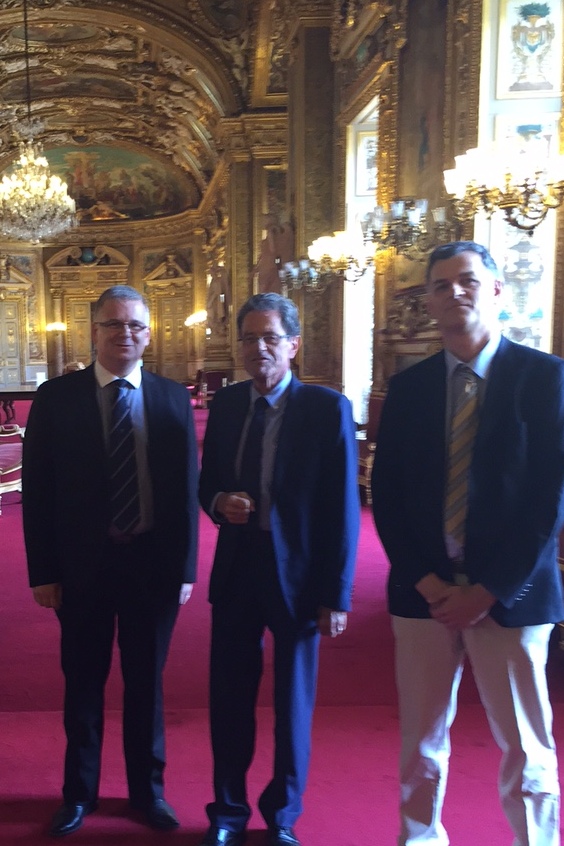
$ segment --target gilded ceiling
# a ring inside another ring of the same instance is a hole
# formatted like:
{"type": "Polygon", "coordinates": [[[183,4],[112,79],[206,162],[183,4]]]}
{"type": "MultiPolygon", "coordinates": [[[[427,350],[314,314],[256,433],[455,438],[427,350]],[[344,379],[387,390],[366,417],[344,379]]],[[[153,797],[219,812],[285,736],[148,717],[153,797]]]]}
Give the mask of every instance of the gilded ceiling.
{"type": "MultiPolygon", "coordinates": [[[[258,107],[285,105],[286,56],[276,47],[277,25],[269,0],[100,0],[28,0],[28,34],[30,61],[31,114],[46,122],[41,138],[53,167],[52,152],[59,149],[106,148],[106,157],[112,158],[108,148],[154,158],[155,166],[178,172],[186,207],[196,207],[205,194],[221,157],[221,120],[258,107]]],[[[26,72],[24,54],[23,0],[2,0],[0,7],[0,172],[13,159],[18,147],[13,122],[26,116],[26,72]]]]}
{"type": "MultiPolygon", "coordinates": [[[[362,0],[27,0],[31,116],[45,123],[40,139],[52,168],[63,177],[111,184],[93,218],[88,202],[88,186],[81,185],[82,195],[76,198],[85,221],[109,218],[111,210],[130,218],[129,208],[139,208],[138,195],[150,196],[150,207],[159,215],[200,208],[227,149],[235,150],[240,141],[232,137],[239,118],[248,118],[240,125],[259,146],[261,130],[280,135],[287,106],[287,81],[294,22],[299,18],[332,26],[333,58],[346,55],[349,35],[361,31],[363,19],[383,18],[394,6],[362,0]],[[129,151],[132,162],[144,161],[143,178],[127,176],[132,196],[120,194],[122,204],[114,204],[119,181],[126,171],[117,165],[129,151]],[[164,198],[163,189],[177,183],[178,187],[164,198]]],[[[0,173],[12,165],[18,150],[17,121],[27,117],[24,12],[24,0],[0,0],[0,173]]]]}

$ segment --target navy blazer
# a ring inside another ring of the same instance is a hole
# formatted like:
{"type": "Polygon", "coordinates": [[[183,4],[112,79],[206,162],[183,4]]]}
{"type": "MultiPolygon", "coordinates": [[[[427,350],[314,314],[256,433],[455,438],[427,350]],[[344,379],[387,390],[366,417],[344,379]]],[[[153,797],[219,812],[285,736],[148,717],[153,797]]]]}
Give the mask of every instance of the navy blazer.
{"type": "MultiPolygon", "coordinates": [[[[560,359],[513,343],[503,338],[490,368],[470,470],[464,570],[472,583],[480,583],[497,598],[490,615],[503,626],[521,626],[563,620],[562,580],[557,563],[559,534],[564,520],[564,362],[560,359]]],[[[388,587],[390,613],[408,617],[429,617],[427,604],[413,586],[427,573],[436,573],[441,579],[452,580],[452,566],[447,555],[443,533],[443,511],[447,469],[446,448],[446,365],[443,351],[393,377],[382,413],[372,478],[373,510],[377,528],[391,565],[388,587]]]]}
{"type": "MultiPolygon", "coordinates": [[[[39,388],[31,408],[24,443],[23,476],[23,513],[30,586],[60,582],[84,589],[97,577],[108,536],[110,520],[106,454],[101,416],[96,396],[96,380],[93,366],[47,381],[39,388]]],[[[198,477],[197,445],[189,396],[184,386],[142,369],[142,381],[148,440],[148,458],[153,494],[155,542],[159,552],[155,565],[159,572],[159,582],[180,588],[181,583],[195,581],[198,531],[197,481],[198,477]]]]}
{"type": "MultiPolygon", "coordinates": [[[[279,434],[272,479],[270,517],[273,543],[282,591],[288,608],[296,618],[315,618],[320,605],[339,611],[349,610],[359,531],[359,499],[357,479],[357,452],[351,406],[347,398],[333,390],[319,386],[305,385],[292,378],[279,434]]],[[[217,391],[212,403],[205,435],[200,484],[200,503],[212,519],[211,506],[217,493],[239,491],[235,462],[245,419],[249,410],[251,381],[245,381],[217,391]]],[[[226,587],[230,570],[235,560],[245,527],[221,523],[210,584],[209,597],[212,604],[226,587]]]]}

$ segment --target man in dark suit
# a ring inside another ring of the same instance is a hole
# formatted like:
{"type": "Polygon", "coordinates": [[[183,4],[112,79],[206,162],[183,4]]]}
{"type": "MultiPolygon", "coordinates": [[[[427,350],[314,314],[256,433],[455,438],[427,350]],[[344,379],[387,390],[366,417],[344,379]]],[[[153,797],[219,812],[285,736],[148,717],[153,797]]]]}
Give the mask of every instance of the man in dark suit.
{"type": "Polygon", "coordinates": [[[298,312],[292,301],[272,292],[253,296],[239,311],[237,325],[245,367],[252,379],[220,390],[213,399],[205,436],[200,487],[200,504],[220,528],[209,592],[212,612],[211,685],[210,704],[215,800],[207,809],[211,825],[202,846],[239,846],[245,841],[245,829],[251,812],[246,795],[246,773],[253,757],[255,734],[255,706],[262,669],[262,641],[266,627],[274,638],[274,704],[276,720],[274,774],[259,800],[259,808],[268,827],[268,846],[299,846],[293,827],[301,812],[310,754],[310,734],[316,687],[319,635],[337,636],[346,629],[359,529],[359,507],[355,432],[349,400],[331,389],[299,383],[289,368],[301,342],[298,312]]]}
{"type": "Polygon", "coordinates": [[[446,846],[449,841],[441,820],[449,757],[449,730],[455,716],[457,692],[465,657],[469,659],[494,738],[502,750],[499,784],[501,803],[515,837],[515,846],[555,846],[559,841],[559,784],[545,669],[552,624],[564,618],[561,577],[557,564],[558,539],[564,516],[564,361],[508,341],[498,331],[500,276],[489,252],[472,241],[439,246],[430,256],[427,279],[427,306],[442,335],[445,349],[391,379],[381,421],[372,478],[374,519],[390,562],[388,592],[396,643],[396,664],[402,741],[401,764],[401,846],[426,843],[446,846]]]}
{"type": "Polygon", "coordinates": [[[191,405],[184,386],[142,370],[141,359],[150,338],[148,305],[141,294],[126,285],[105,290],[94,308],[93,339],[98,355],[91,367],[46,382],[38,391],[30,413],[24,447],[23,478],[23,517],[30,583],[36,602],[57,612],[61,627],[61,657],[66,686],[64,719],[67,738],[62,806],[56,813],[49,833],[59,837],[74,832],[97,806],[103,726],[103,693],[110,666],[116,619],[124,685],[123,735],[130,803],[152,827],[163,830],[178,827],[177,817],[164,799],[163,774],[165,766],[162,675],[178,608],[189,599],[196,573],[198,511],[197,492],[197,452],[191,405]]]}

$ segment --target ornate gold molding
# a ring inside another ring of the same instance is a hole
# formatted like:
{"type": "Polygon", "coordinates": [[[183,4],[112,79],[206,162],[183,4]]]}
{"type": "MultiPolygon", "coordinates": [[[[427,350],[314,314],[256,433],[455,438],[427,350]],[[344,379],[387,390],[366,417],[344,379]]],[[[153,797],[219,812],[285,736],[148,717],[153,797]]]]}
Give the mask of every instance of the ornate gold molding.
{"type": "Polygon", "coordinates": [[[278,156],[286,161],[288,144],[288,118],[286,113],[253,114],[249,113],[236,118],[224,118],[219,124],[219,143],[223,148],[227,157],[231,162],[242,161],[248,161],[253,158],[270,158],[278,156]]]}
{"type": "Polygon", "coordinates": [[[477,145],[478,133],[482,11],[482,0],[455,0],[447,5],[447,49],[445,75],[444,144],[444,162],[445,168],[453,167],[453,157],[477,145]]]}

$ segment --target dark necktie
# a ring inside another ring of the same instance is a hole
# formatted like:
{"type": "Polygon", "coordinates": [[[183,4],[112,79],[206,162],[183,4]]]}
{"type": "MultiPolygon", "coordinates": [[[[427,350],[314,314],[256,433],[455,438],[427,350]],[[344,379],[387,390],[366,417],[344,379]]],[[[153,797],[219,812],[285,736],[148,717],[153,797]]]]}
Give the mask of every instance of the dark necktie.
{"type": "Polygon", "coordinates": [[[266,411],[268,407],[268,401],[263,397],[258,397],[255,401],[253,415],[249,425],[241,459],[240,478],[241,490],[245,491],[253,498],[257,512],[260,498],[260,487],[262,456],[262,449],[265,424],[266,411]]]}
{"type": "Polygon", "coordinates": [[[129,405],[129,391],[131,387],[127,381],[120,379],[111,383],[114,394],[110,421],[109,446],[110,489],[112,524],[120,532],[124,533],[132,531],[140,520],[140,498],[134,435],[129,405]]]}
{"type": "Polygon", "coordinates": [[[451,424],[448,461],[448,474],[445,504],[445,532],[456,540],[464,548],[468,490],[468,477],[475,437],[477,431],[479,411],[478,404],[478,384],[479,378],[468,366],[458,365],[454,375],[456,380],[462,380],[460,390],[456,395],[456,404],[451,424]]]}

